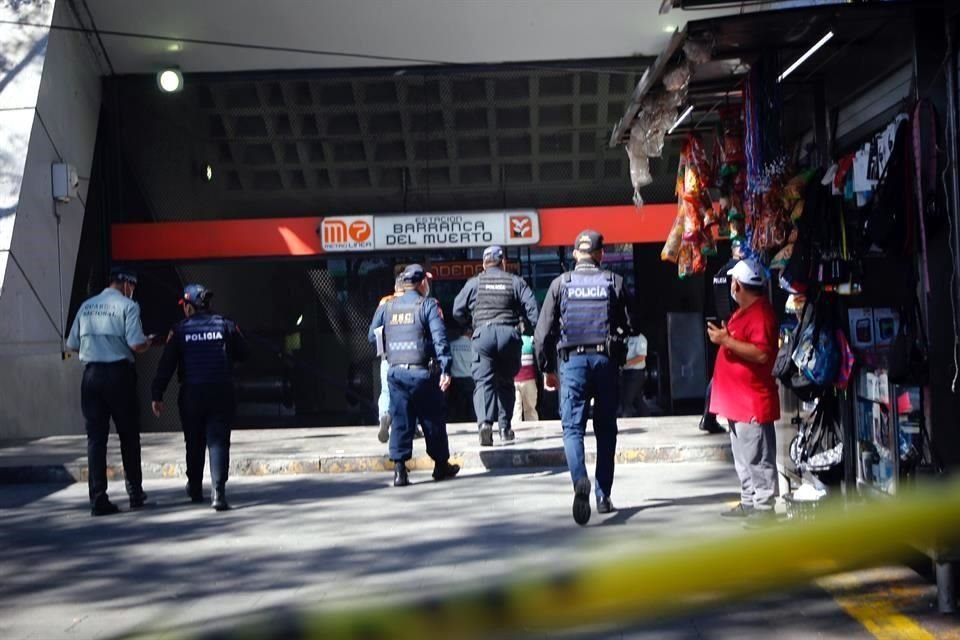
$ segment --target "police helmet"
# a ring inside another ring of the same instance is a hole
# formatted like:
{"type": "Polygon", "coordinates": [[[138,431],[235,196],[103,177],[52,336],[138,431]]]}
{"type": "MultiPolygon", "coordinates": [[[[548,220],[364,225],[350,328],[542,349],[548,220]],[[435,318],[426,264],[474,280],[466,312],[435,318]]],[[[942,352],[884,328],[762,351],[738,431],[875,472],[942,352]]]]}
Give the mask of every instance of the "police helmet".
{"type": "Polygon", "coordinates": [[[183,291],[183,297],[180,301],[180,305],[190,304],[198,309],[203,309],[207,307],[210,301],[213,296],[213,292],[209,290],[202,284],[195,283],[186,285],[183,291]]]}

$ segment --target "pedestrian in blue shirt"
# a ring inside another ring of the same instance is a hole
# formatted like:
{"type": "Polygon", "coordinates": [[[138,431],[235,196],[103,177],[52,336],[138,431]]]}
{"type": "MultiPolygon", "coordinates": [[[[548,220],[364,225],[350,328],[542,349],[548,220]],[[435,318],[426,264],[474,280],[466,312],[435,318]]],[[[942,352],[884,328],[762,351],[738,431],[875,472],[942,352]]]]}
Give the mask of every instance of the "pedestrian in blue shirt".
{"type": "Polygon", "coordinates": [[[233,364],[246,358],[247,350],[245,339],[235,323],[211,310],[210,303],[213,293],[200,284],[190,284],[185,287],[181,302],[185,318],[174,326],[169,335],[152,387],[152,410],[159,417],[164,407],[163,396],[174,371],[178,371],[181,385],[178,402],[186,449],[187,493],[193,503],[203,502],[202,485],[205,451],[209,447],[210,467],[213,490],[211,504],[216,511],[230,510],[225,491],[229,464],[230,430],[235,413],[235,393],[232,377],[233,364]]]}
{"type": "Polygon", "coordinates": [[[111,418],[114,422],[120,440],[121,454],[130,509],[144,507],[147,497],[142,488],[140,433],[134,353],[141,353],[150,348],[151,340],[142,331],[139,305],[132,300],[137,284],[137,275],[128,269],[115,268],[111,271],[109,286],[100,293],[84,302],[77,313],[66,342],[67,349],[79,353],[79,358],[85,365],[81,389],[81,402],[87,437],[88,487],[92,516],[116,514],[120,509],[108,499],[107,492],[106,450],[111,418]]]}
{"type": "Polygon", "coordinates": [[[390,458],[395,463],[394,486],[406,486],[410,483],[405,462],[411,458],[415,427],[418,421],[422,425],[428,454],[435,462],[433,478],[438,481],[453,478],[460,470],[459,465],[449,463],[449,446],[446,428],[446,405],[444,394],[451,384],[451,357],[442,315],[438,302],[429,296],[429,282],[422,266],[418,264],[407,265],[401,276],[404,294],[377,307],[367,337],[373,337],[378,328],[383,327],[386,356],[389,366],[387,379],[390,396],[390,412],[392,423],[389,439],[390,458]]]}

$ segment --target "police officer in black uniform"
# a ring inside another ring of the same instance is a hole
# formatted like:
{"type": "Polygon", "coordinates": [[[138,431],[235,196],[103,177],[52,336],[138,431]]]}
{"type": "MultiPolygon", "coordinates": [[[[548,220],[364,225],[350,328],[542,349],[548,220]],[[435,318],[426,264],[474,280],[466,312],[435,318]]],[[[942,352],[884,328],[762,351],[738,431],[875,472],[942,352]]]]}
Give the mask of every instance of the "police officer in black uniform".
{"type": "Polygon", "coordinates": [[[631,324],[621,276],[599,268],[603,255],[603,236],[596,231],[586,230],[578,235],[574,245],[575,269],[556,278],[548,289],[534,337],[537,356],[545,375],[544,387],[551,391],[556,388],[559,363],[560,405],[565,455],[574,485],[573,518],[579,525],[586,525],[590,516],[590,483],[586,468],[583,442],[590,401],[594,400],[593,423],[597,446],[595,480],[598,513],[609,513],[615,510],[611,500],[617,433],[616,419],[619,402],[619,369],[625,358],[624,340],[631,332],[631,324]]]}
{"type": "Polygon", "coordinates": [[[446,406],[444,394],[451,384],[451,358],[441,311],[437,300],[428,296],[429,284],[423,266],[411,263],[401,274],[404,294],[378,306],[367,335],[373,337],[375,330],[383,326],[386,356],[389,366],[387,380],[390,396],[390,414],[392,423],[389,444],[390,457],[395,463],[394,486],[409,486],[408,471],[404,463],[412,457],[414,433],[418,421],[422,426],[428,455],[434,460],[433,478],[437,481],[453,478],[460,470],[459,465],[449,463],[449,446],[446,429],[446,406]]]}
{"type": "Polygon", "coordinates": [[[472,340],[474,355],[471,371],[475,382],[474,406],[479,428],[480,445],[488,447],[493,445],[492,424],[498,422],[501,440],[507,442],[515,439],[511,424],[515,395],[514,379],[520,368],[521,346],[521,318],[526,321],[528,332],[537,325],[538,309],[534,294],[523,279],[506,271],[504,252],[500,246],[490,246],[483,253],[483,272],[467,282],[454,301],[453,316],[463,327],[472,326],[474,330],[472,340]]]}
{"type": "Polygon", "coordinates": [[[230,428],[235,412],[235,393],[232,381],[232,364],[245,359],[247,351],[245,339],[234,322],[209,310],[213,293],[200,284],[190,284],[185,287],[181,303],[186,318],[174,326],[169,335],[152,387],[152,410],[158,417],[163,409],[163,394],[175,370],[181,384],[178,402],[186,447],[187,493],[195,504],[203,501],[202,489],[205,449],[209,448],[211,475],[213,484],[212,507],[219,512],[230,509],[225,493],[229,462],[230,428]]]}

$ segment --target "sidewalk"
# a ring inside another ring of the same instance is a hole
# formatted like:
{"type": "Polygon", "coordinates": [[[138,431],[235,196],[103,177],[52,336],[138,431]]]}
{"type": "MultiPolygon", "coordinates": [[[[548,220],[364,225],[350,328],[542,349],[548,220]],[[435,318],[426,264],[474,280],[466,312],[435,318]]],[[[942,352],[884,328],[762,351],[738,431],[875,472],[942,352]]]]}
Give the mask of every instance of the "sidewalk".
{"type": "MultiPolygon", "coordinates": [[[[235,430],[231,437],[231,476],[257,476],[291,474],[342,473],[392,470],[386,446],[376,441],[377,426],[301,429],[235,430]]],[[[697,429],[699,416],[620,419],[617,463],[731,461],[728,436],[707,435],[697,429]]],[[[565,466],[561,427],[558,421],[515,424],[516,441],[502,446],[495,435],[495,447],[479,447],[475,425],[466,423],[448,425],[451,459],[468,469],[498,469],[565,466]]],[[[86,436],[55,436],[30,440],[0,441],[0,484],[51,482],[68,483],[86,480],[86,436]]],[[[142,465],[144,478],[185,478],[184,447],[181,433],[147,433],[142,435],[142,465]]],[[[109,441],[108,472],[110,478],[122,478],[118,439],[114,433],[109,441]]],[[[414,442],[414,459],[407,465],[412,469],[432,469],[433,463],[425,454],[423,439],[414,442]]],[[[589,424],[586,444],[588,463],[592,463],[596,448],[589,424]]]]}

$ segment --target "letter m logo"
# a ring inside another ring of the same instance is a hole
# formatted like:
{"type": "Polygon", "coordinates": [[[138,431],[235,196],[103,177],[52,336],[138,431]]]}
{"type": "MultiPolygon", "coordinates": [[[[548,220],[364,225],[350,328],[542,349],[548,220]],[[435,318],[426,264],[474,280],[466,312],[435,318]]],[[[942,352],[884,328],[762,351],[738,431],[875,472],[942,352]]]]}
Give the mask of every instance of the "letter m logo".
{"type": "Polygon", "coordinates": [[[324,219],[322,223],[323,245],[333,245],[342,244],[347,241],[348,234],[347,225],[342,221],[334,219],[324,219]]]}

